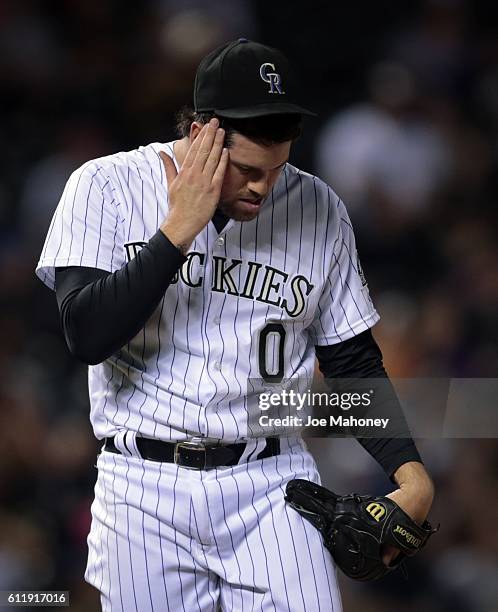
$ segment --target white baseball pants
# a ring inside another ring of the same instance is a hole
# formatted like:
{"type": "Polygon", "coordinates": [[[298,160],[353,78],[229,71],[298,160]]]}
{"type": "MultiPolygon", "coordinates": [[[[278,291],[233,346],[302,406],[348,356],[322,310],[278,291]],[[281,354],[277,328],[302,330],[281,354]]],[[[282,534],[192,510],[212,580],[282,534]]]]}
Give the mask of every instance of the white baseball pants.
{"type": "Polygon", "coordinates": [[[202,471],[186,469],[170,463],[155,462],[132,456],[128,457],[103,451],[98,458],[98,476],[92,508],[92,527],[88,538],[89,554],[85,579],[100,591],[103,612],[204,612],[221,610],[233,612],[267,611],[288,612],[342,612],[334,564],[317,530],[285,503],[284,496],[286,482],[296,477],[320,482],[315,462],[302,441],[282,441],[281,455],[234,466],[202,471]]]}

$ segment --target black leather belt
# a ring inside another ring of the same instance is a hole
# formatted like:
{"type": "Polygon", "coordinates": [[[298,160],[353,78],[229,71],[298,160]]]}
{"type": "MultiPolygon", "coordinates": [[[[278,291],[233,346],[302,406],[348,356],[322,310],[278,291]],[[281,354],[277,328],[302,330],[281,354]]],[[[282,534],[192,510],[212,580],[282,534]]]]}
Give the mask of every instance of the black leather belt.
{"type": "MultiPolygon", "coordinates": [[[[193,469],[204,470],[224,466],[237,465],[246,448],[246,443],[237,443],[229,445],[204,445],[203,443],[184,441],[176,443],[140,437],[136,437],[136,445],[143,459],[161,462],[170,462],[180,466],[193,469]]],[[[268,437],[265,448],[257,455],[256,459],[262,459],[280,454],[280,439],[275,437],[268,437]]],[[[105,438],[104,450],[112,453],[121,454],[115,445],[113,438],[105,438]]]]}

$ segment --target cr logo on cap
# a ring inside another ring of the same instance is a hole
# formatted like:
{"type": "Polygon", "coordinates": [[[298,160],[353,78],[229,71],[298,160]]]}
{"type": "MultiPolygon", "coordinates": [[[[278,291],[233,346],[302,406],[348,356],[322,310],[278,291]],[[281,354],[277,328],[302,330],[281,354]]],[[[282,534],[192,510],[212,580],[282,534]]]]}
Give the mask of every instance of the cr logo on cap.
{"type": "Polygon", "coordinates": [[[267,91],[270,93],[285,94],[281,87],[281,75],[275,72],[276,69],[274,64],[270,63],[263,63],[260,68],[260,76],[263,81],[270,84],[270,89],[267,91]],[[269,69],[274,70],[270,73],[269,69]]]}

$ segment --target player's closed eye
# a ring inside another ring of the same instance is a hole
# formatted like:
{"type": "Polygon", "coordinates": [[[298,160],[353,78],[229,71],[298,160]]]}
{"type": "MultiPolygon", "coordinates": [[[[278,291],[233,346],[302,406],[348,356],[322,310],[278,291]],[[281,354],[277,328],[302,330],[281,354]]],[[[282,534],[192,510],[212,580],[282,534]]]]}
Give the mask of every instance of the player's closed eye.
{"type": "Polygon", "coordinates": [[[236,165],[236,167],[239,171],[242,174],[246,175],[250,173],[253,169],[253,168],[242,166],[236,165]]]}

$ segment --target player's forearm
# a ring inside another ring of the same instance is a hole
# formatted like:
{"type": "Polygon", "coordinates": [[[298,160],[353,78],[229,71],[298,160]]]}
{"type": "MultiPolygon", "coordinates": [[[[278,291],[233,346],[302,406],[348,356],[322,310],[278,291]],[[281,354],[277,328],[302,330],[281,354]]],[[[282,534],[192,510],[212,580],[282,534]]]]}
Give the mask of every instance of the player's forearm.
{"type": "Polygon", "coordinates": [[[75,267],[58,270],[56,274],[57,295],[63,328],[67,344],[73,355],[87,364],[94,364],[102,362],[132,339],[149,319],[185,258],[159,231],[128,264],[114,273],[75,267]]]}
{"type": "Polygon", "coordinates": [[[397,396],[383,365],[382,354],[369,329],[368,330],[340,344],[316,348],[320,368],[330,388],[339,393],[346,391],[359,392],[364,380],[367,392],[374,388],[373,398],[369,407],[364,410],[360,417],[389,417],[389,429],[384,437],[378,438],[363,435],[357,428],[352,428],[350,432],[367,451],[382,467],[391,480],[400,466],[409,462],[423,464],[412,437],[397,396]]]}

